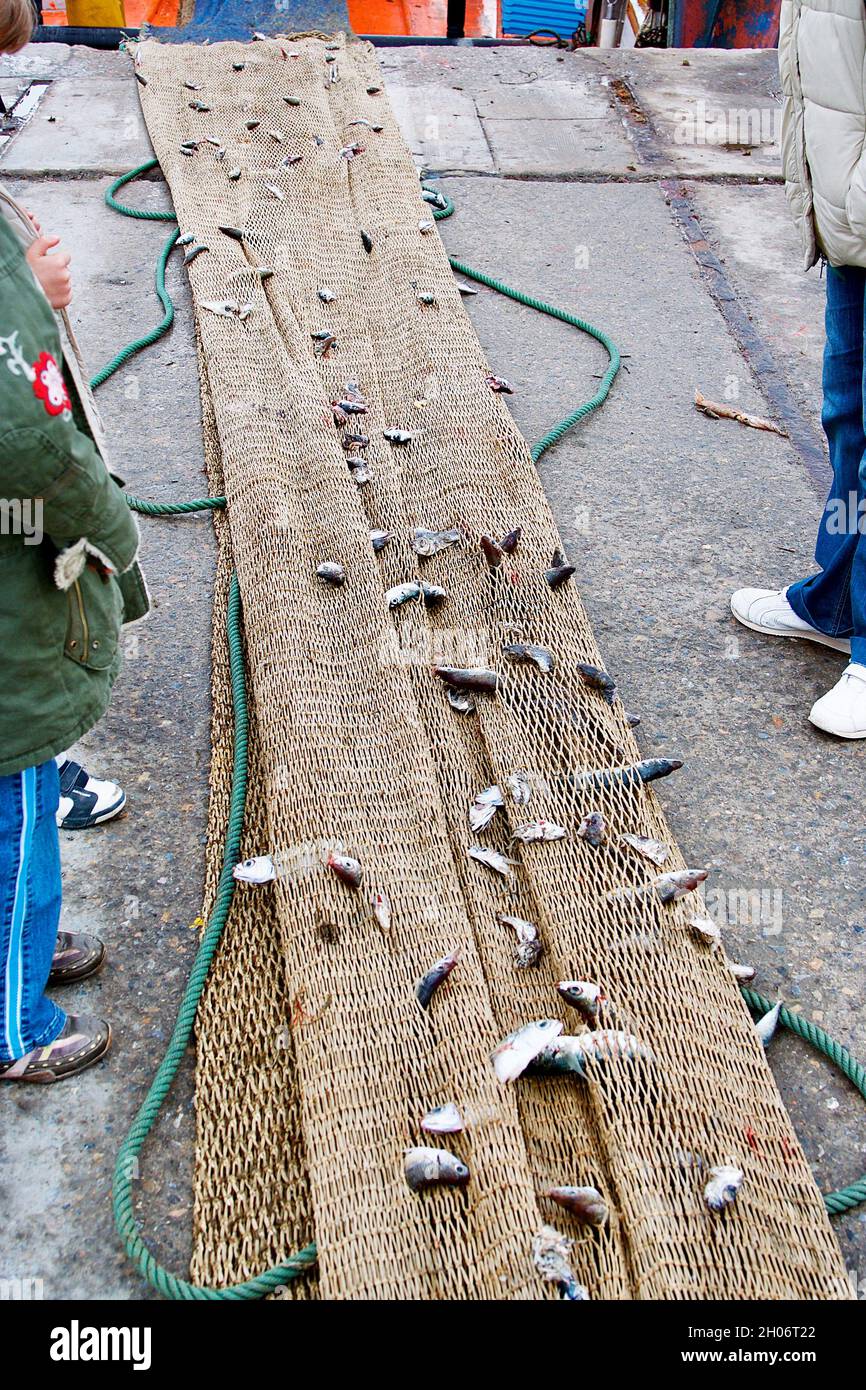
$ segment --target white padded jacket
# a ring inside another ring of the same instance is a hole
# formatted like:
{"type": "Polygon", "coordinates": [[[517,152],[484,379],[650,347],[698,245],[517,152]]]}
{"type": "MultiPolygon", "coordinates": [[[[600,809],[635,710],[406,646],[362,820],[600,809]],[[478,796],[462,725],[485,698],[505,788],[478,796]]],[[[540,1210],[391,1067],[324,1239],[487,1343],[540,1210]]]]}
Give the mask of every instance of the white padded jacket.
{"type": "Polygon", "coordinates": [[[784,98],[782,121],[782,158],[788,203],[800,232],[807,270],[823,254],[832,265],[866,266],[866,5],[863,0],[782,0],[778,57],[784,98]]]}

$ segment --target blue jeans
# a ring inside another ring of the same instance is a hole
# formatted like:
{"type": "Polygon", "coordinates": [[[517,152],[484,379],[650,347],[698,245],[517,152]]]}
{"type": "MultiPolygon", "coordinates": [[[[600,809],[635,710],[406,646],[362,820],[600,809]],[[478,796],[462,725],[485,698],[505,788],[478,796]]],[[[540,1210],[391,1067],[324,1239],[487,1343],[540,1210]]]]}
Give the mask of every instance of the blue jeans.
{"type": "Polygon", "coordinates": [[[857,267],[827,268],[826,341],[824,356],[822,421],[828,440],[833,479],[814,554],[821,572],[789,587],[788,599],[796,614],[826,635],[851,638],[851,660],[866,665],[866,377],[864,373],[864,335],[866,331],[866,270],[857,267]]]}
{"type": "Polygon", "coordinates": [[[44,994],[55,946],[61,906],[61,882],[58,829],[55,819],[59,800],[58,766],[54,760],[0,778],[0,1030],[0,1062],[18,1059],[33,1049],[56,1039],[65,1024],[66,1014],[44,994]]]}

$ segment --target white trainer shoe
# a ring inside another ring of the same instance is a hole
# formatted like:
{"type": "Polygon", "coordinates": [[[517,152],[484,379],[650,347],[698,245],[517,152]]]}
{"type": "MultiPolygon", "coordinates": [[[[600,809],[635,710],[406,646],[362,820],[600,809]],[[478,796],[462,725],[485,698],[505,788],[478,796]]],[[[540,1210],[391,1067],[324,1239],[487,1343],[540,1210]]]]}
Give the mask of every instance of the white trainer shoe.
{"type": "Polygon", "coordinates": [[[866,739],[866,666],[851,662],[834,688],[815,703],[809,716],[812,723],[823,731],[844,739],[866,739]]]}
{"type": "Polygon", "coordinates": [[[730,603],[732,613],[739,622],[751,630],[765,635],[795,637],[815,642],[850,655],[850,639],[832,637],[821,632],[806,622],[797,615],[787,600],[787,590],[776,591],[753,588],[745,588],[733,593],[730,603]]]}

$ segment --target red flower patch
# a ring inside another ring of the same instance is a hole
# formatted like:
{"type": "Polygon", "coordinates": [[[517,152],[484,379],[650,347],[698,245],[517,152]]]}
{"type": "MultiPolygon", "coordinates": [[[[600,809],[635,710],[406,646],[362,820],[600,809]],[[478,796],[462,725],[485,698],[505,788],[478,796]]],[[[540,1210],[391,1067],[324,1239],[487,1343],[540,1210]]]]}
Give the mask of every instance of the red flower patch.
{"type": "Polygon", "coordinates": [[[42,352],[33,364],[33,390],[36,397],[42,401],[47,412],[53,416],[60,415],[71,410],[71,401],[60,369],[54,358],[48,352],[42,352]]]}

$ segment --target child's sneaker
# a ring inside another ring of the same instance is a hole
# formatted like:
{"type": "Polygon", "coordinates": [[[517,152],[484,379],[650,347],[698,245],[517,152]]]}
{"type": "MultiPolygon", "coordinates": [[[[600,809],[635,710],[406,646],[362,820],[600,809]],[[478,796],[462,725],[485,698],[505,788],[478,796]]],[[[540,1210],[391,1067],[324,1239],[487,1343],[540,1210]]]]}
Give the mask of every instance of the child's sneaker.
{"type": "Polygon", "coordinates": [[[112,782],[95,779],[77,762],[67,759],[59,764],[60,788],[60,797],[57,815],[57,825],[64,830],[78,830],[92,827],[116,817],[125,807],[127,797],[120,787],[112,782]]]}

